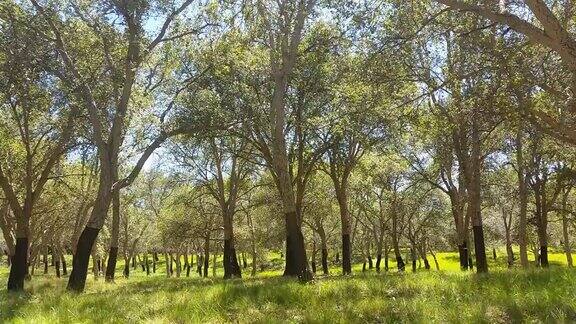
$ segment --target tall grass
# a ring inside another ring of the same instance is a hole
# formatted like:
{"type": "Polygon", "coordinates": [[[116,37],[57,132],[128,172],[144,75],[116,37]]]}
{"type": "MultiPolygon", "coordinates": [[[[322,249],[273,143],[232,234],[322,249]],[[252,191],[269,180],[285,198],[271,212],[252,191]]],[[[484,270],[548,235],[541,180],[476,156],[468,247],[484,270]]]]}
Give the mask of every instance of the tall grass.
{"type": "MultiPolygon", "coordinates": [[[[65,292],[66,278],[56,278],[52,275],[37,275],[27,284],[25,293],[14,295],[2,290],[0,294],[0,318],[2,322],[27,323],[139,322],[162,323],[187,322],[296,322],[323,323],[370,322],[454,322],[576,322],[576,271],[555,265],[549,270],[507,270],[493,263],[493,271],[487,275],[477,275],[472,272],[448,271],[389,272],[377,274],[373,271],[343,277],[337,275],[320,277],[310,284],[301,284],[294,280],[277,277],[261,277],[227,281],[211,278],[166,278],[162,273],[162,266],[156,275],[148,277],[139,269],[132,272],[131,279],[118,278],[114,284],[105,283],[103,279],[87,281],[86,293],[78,295],[65,292]]],[[[447,269],[452,267],[452,254],[443,254],[440,261],[447,269]]],[[[0,278],[6,279],[5,269],[0,278]]]]}

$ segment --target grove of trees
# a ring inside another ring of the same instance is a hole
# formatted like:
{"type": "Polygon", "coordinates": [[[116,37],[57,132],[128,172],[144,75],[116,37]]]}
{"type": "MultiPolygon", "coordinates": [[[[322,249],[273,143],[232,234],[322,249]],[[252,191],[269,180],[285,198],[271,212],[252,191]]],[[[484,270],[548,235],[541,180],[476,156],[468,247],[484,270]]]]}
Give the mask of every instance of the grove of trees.
{"type": "Polygon", "coordinates": [[[83,292],[89,270],[113,283],[119,258],[124,260],[123,276],[130,277],[131,268],[140,266],[147,274],[164,271],[167,276],[209,275],[221,257],[225,280],[281,267],[284,274],[306,282],[339,266],[343,275],[352,275],[355,263],[376,271],[441,269],[435,253],[456,250],[461,269],[488,272],[488,259],[504,246],[508,267],[550,267],[549,252],[562,251],[570,268],[573,264],[571,247],[576,223],[576,165],[576,17],[572,1],[512,0],[331,1],[299,0],[5,0],[0,3],[0,219],[5,260],[10,268],[7,290],[20,291],[42,263],[46,273],[51,258],[58,276],[68,275],[68,290],[83,292]],[[162,257],[166,270],[156,267],[162,257]]]}

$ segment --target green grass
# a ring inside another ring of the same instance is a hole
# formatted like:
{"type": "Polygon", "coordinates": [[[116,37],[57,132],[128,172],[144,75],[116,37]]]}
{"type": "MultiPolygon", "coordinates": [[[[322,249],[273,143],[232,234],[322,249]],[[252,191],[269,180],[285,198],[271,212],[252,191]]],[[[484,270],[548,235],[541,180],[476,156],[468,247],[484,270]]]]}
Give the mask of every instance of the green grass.
{"type": "MultiPolygon", "coordinates": [[[[318,278],[311,284],[301,284],[294,280],[273,276],[278,270],[269,271],[256,277],[229,281],[211,278],[165,278],[161,264],[156,274],[148,277],[138,267],[129,279],[119,278],[112,284],[89,277],[85,293],[78,295],[65,292],[66,278],[55,278],[53,274],[36,276],[26,284],[26,293],[8,294],[4,289],[0,293],[0,321],[19,323],[67,323],[138,322],[161,323],[188,322],[306,322],[314,323],[375,322],[487,322],[576,322],[576,271],[558,265],[563,262],[563,254],[553,254],[550,259],[555,262],[549,270],[508,270],[503,267],[505,255],[500,253],[500,259],[491,262],[492,270],[489,276],[450,270],[458,263],[454,253],[441,253],[438,260],[443,271],[422,271],[399,274],[394,271],[378,274],[373,271],[356,273],[348,278],[336,275],[318,278]]],[[[6,280],[6,268],[2,267],[0,279],[6,280]]]]}

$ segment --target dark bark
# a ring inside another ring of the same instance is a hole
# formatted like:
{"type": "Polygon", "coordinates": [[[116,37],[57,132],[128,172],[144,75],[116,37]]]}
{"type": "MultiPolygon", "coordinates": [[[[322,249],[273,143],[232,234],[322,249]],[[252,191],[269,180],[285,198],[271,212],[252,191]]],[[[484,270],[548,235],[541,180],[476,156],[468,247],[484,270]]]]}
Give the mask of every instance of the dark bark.
{"type": "MultiPolygon", "coordinates": [[[[303,235],[300,227],[298,223],[298,215],[294,212],[289,212],[285,214],[287,238],[286,243],[286,262],[284,276],[296,276],[303,281],[309,281],[313,279],[312,274],[309,270],[308,267],[303,235]]],[[[327,271],[327,264],[326,269],[327,271]]]]}
{"type": "Polygon", "coordinates": [[[108,257],[106,270],[105,279],[108,282],[112,282],[114,279],[117,260],[118,251],[118,247],[111,246],[109,250],[109,257],[108,257]]]}
{"type": "Polygon", "coordinates": [[[204,247],[204,251],[203,259],[204,263],[203,268],[203,275],[204,277],[208,277],[209,265],[209,263],[210,259],[209,260],[210,254],[210,236],[206,236],[205,238],[204,247]]]}
{"type": "Polygon", "coordinates": [[[28,247],[28,238],[16,238],[16,244],[14,252],[12,259],[9,277],[7,287],[8,291],[22,291],[24,288],[24,281],[27,273],[28,265],[27,261],[28,247]]]}
{"type": "Polygon", "coordinates": [[[389,258],[388,253],[385,253],[384,262],[384,267],[385,271],[388,271],[389,269],[389,258]]]}
{"type": "Polygon", "coordinates": [[[381,264],[382,256],[381,254],[377,254],[376,263],[376,271],[379,272],[381,271],[381,264]]]}
{"type": "Polygon", "coordinates": [[[199,276],[202,276],[202,272],[203,258],[201,255],[198,255],[197,258],[197,272],[199,276]]]}
{"type": "Polygon", "coordinates": [[[397,254],[396,257],[398,271],[402,272],[403,271],[405,270],[405,264],[401,256],[402,255],[397,254]]]}
{"type": "Polygon", "coordinates": [[[373,260],[370,254],[369,254],[367,258],[368,260],[368,265],[369,269],[373,269],[374,267],[373,260]]]}
{"type": "Polygon", "coordinates": [[[43,272],[44,274],[48,274],[48,249],[46,246],[44,249],[43,258],[43,262],[44,268],[43,272]]]}
{"type": "Polygon", "coordinates": [[[484,241],[483,226],[473,226],[474,240],[474,244],[476,259],[476,264],[477,272],[482,273],[488,272],[488,267],[485,250],[485,243],[484,241]]]}
{"type": "Polygon", "coordinates": [[[60,261],[59,257],[58,257],[56,252],[53,251],[53,256],[52,258],[54,261],[55,272],[58,279],[59,278],[61,277],[60,266],[60,261]]]}
{"type": "Polygon", "coordinates": [[[459,257],[460,267],[462,271],[468,270],[469,266],[468,261],[468,250],[466,242],[461,243],[463,244],[458,245],[459,257]]]}
{"type": "Polygon", "coordinates": [[[329,274],[328,263],[328,254],[327,249],[322,249],[321,254],[321,259],[323,274],[327,275],[329,274]]]}
{"type": "MultiPolygon", "coordinates": [[[[224,279],[235,278],[241,278],[241,270],[237,258],[233,240],[229,239],[225,239],[224,242],[223,260],[224,272],[224,279]]],[[[243,258],[245,262],[245,257],[243,254],[243,258]]]]}
{"type": "Polygon", "coordinates": [[[66,256],[62,253],[60,253],[61,262],[62,266],[62,271],[63,275],[67,275],[68,274],[67,265],[65,257],[66,256]]]}
{"type": "Polygon", "coordinates": [[[548,254],[548,250],[546,245],[541,245],[540,248],[540,253],[539,258],[540,262],[540,266],[545,268],[549,267],[548,254]]]}
{"type": "Polygon", "coordinates": [[[148,253],[146,253],[144,257],[144,259],[146,271],[147,276],[151,275],[150,274],[150,266],[148,257],[148,253]]]}
{"type": "Polygon", "coordinates": [[[494,247],[492,250],[493,255],[493,259],[496,260],[497,258],[496,250],[494,247]]]}
{"type": "Polygon", "coordinates": [[[72,271],[69,278],[67,289],[71,291],[80,292],[84,291],[87,274],[89,261],[92,249],[100,229],[90,227],[86,226],[79,238],[75,253],[73,257],[73,264],[72,271]]]}
{"type": "Polygon", "coordinates": [[[124,267],[123,274],[125,278],[129,278],[130,272],[130,260],[129,258],[125,258],[125,262],[124,267]]]}
{"type": "MultiPolygon", "coordinates": [[[[343,274],[351,274],[351,253],[350,234],[343,234],[342,237],[342,266],[343,274]]],[[[371,263],[371,258],[370,260],[370,265],[371,263]]],[[[369,267],[372,268],[372,266],[369,267]]]]}
{"type": "Polygon", "coordinates": [[[147,271],[146,270],[146,266],[144,262],[144,261],[143,257],[141,260],[139,255],[139,261],[143,272],[147,271]]]}

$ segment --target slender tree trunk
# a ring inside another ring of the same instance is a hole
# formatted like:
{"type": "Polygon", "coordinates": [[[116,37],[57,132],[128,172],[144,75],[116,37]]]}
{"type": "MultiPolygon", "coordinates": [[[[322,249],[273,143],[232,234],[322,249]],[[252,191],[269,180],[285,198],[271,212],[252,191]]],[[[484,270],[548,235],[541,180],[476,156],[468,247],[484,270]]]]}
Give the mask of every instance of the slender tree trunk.
{"type": "Polygon", "coordinates": [[[62,272],[65,277],[68,274],[67,265],[64,252],[63,253],[61,249],[60,256],[60,258],[62,266],[62,272]]]}
{"type": "Polygon", "coordinates": [[[60,259],[59,252],[55,249],[53,249],[52,253],[52,259],[54,263],[55,270],[57,278],[59,278],[61,277],[60,266],[60,259]]]}
{"type": "Polygon", "coordinates": [[[209,265],[210,257],[209,259],[210,247],[210,237],[208,234],[205,238],[204,247],[204,264],[203,277],[207,278],[208,276],[209,269],[209,265]]]}
{"type": "Polygon", "coordinates": [[[398,271],[402,272],[403,271],[405,270],[405,264],[402,258],[399,246],[399,241],[397,229],[398,228],[397,223],[397,216],[395,211],[395,207],[393,207],[392,216],[392,224],[393,222],[392,231],[392,235],[393,247],[397,264],[398,271]]]}
{"type": "Polygon", "coordinates": [[[146,271],[147,276],[151,275],[150,274],[150,267],[148,255],[149,255],[148,251],[147,251],[144,256],[144,259],[146,271]]]}
{"type": "Polygon", "coordinates": [[[120,195],[118,190],[113,194],[112,207],[112,224],[110,244],[109,251],[109,256],[107,262],[105,280],[108,282],[112,282],[114,279],[118,253],[119,240],[120,222],[120,195]]]}
{"type": "Polygon", "coordinates": [[[44,274],[48,274],[48,247],[46,246],[44,246],[43,250],[43,262],[44,268],[43,272],[44,274]]]}
{"type": "Polygon", "coordinates": [[[519,212],[518,235],[518,239],[520,259],[521,266],[524,268],[528,268],[529,264],[528,258],[527,239],[526,229],[527,225],[527,209],[528,199],[527,186],[525,174],[525,167],[523,153],[522,128],[519,128],[516,139],[516,149],[517,171],[519,194],[519,212]]]}
{"type": "Polygon", "coordinates": [[[573,267],[573,263],[569,233],[569,224],[566,211],[565,208],[562,212],[562,218],[563,236],[564,250],[566,257],[568,267],[573,267]]]}
{"type": "Polygon", "coordinates": [[[470,212],[470,219],[472,220],[474,239],[474,246],[476,258],[476,266],[478,274],[488,272],[488,265],[486,255],[483,228],[481,212],[481,158],[480,135],[479,133],[477,116],[473,116],[472,125],[472,142],[471,159],[468,181],[469,186],[468,191],[469,198],[467,212],[470,212]]]}
{"type": "Polygon", "coordinates": [[[216,277],[217,267],[217,253],[216,251],[213,255],[213,264],[212,271],[213,277],[216,277]]]}
{"type": "Polygon", "coordinates": [[[164,252],[165,262],[166,277],[170,278],[171,276],[171,269],[170,271],[171,263],[171,256],[170,258],[167,252],[164,252]]]}
{"type": "Polygon", "coordinates": [[[203,256],[200,254],[198,254],[197,257],[197,272],[199,276],[202,276],[202,270],[203,260],[203,256]]]}
{"type": "Polygon", "coordinates": [[[411,255],[412,271],[412,272],[416,272],[417,270],[417,257],[416,250],[413,243],[413,245],[410,250],[411,255]]]}
{"type": "Polygon", "coordinates": [[[510,233],[509,229],[506,234],[506,247],[507,255],[508,267],[512,267],[514,263],[514,258],[515,260],[514,253],[512,247],[511,233],[510,233]]]}

